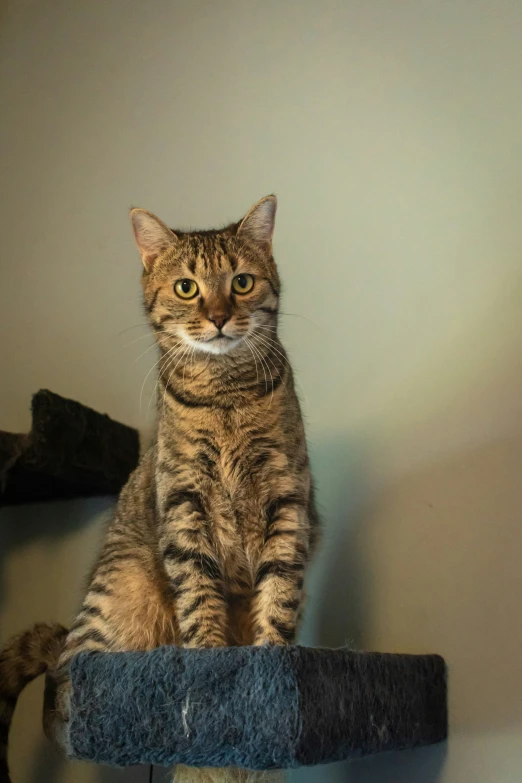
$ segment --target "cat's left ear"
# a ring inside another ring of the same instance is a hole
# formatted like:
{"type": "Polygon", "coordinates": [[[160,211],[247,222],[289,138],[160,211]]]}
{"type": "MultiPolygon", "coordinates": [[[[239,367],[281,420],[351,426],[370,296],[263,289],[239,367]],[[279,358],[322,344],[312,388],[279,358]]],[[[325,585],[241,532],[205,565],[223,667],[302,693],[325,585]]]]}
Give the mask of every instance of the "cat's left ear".
{"type": "Polygon", "coordinates": [[[266,249],[270,249],[271,247],[275,224],[275,219],[277,207],[277,199],[275,195],[269,195],[258,202],[253,206],[240,223],[237,233],[238,236],[242,236],[259,245],[266,249]]]}
{"type": "Polygon", "coordinates": [[[158,256],[178,241],[177,236],[158,218],[153,214],[143,209],[137,208],[133,208],[130,212],[130,218],[135,238],[143,264],[147,272],[150,271],[158,256]]]}

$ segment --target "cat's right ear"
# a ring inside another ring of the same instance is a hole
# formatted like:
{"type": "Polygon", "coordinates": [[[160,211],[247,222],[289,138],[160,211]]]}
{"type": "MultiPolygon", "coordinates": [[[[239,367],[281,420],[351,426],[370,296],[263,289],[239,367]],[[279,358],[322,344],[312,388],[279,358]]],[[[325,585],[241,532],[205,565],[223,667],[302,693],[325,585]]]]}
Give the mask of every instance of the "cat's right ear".
{"type": "Polygon", "coordinates": [[[177,242],[177,237],[174,232],[170,229],[158,218],[153,214],[143,209],[137,208],[133,208],[130,212],[130,218],[135,238],[145,270],[150,272],[158,256],[171,246],[177,242]]]}

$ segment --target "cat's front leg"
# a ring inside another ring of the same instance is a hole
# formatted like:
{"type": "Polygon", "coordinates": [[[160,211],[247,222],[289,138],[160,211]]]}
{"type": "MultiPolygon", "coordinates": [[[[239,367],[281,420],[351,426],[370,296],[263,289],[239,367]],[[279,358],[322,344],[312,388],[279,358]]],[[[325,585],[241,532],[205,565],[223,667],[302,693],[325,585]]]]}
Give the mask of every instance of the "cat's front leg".
{"type": "Polygon", "coordinates": [[[252,608],[255,644],[283,644],[294,643],[300,607],[303,598],[303,588],[304,572],[308,558],[308,532],[309,528],[305,506],[297,496],[289,495],[276,500],[268,511],[268,523],[265,540],[256,570],[254,598],[252,608]]]}
{"type": "Polygon", "coordinates": [[[187,647],[213,647],[226,645],[227,616],[222,572],[219,560],[213,547],[201,497],[197,491],[173,490],[166,499],[164,506],[160,551],[174,602],[174,609],[179,629],[181,645],[187,647]]]}

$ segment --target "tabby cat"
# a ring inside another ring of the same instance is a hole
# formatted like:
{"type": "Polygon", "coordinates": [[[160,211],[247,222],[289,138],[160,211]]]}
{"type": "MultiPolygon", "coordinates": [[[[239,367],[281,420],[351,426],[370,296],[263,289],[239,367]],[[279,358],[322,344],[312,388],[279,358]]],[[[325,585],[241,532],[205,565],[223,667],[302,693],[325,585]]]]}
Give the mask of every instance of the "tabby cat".
{"type": "MultiPolygon", "coordinates": [[[[218,230],[191,232],[172,231],[154,215],[142,209],[131,210],[131,222],[144,267],[142,280],[145,307],[160,350],[157,438],[125,485],[91,576],[85,600],[69,632],[59,626],[40,624],[12,640],[0,655],[0,782],[9,782],[6,756],[9,725],[18,695],[28,681],[47,669],[54,684],[54,702],[44,721],[47,734],[60,743],[60,729],[66,719],[67,663],[77,652],[146,650],[165,644],[199,647],[292,643],[303,600],[303,577],[319,531],[302,418],[287,357],[277,335],[280,280],[271,250],[277,199],[270,195],[256,204],[240,222],[218,230]]],[[[228,780],[226,771],[185,770],[184,780],[228,780]]]]}

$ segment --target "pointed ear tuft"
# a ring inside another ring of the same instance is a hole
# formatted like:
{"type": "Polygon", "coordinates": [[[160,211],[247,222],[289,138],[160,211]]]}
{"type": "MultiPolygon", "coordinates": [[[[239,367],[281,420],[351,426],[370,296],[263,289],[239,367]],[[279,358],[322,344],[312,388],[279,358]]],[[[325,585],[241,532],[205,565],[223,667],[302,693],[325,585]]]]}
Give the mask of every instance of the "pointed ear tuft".
{"type": "Polygon", "coordinates": [[[275,218],[277,206],[277,200],[275,195],[269,195],[258,202],[253,206],[243,219],[240,224],[237,232],[238,236],[243,236],[247,238],[251,241],[266,248],[271,246],[275,223],[275,218]]]}
{"type": "Polygon", "coordinates": [[[153,214],[143,209],[137,208],[133,208],[130,212],[130,218],[135,238],[140,254],[142,261],[147,272],[151,270],[158,256],[177,241],[176,235],[158,218],[153,214]]]}

